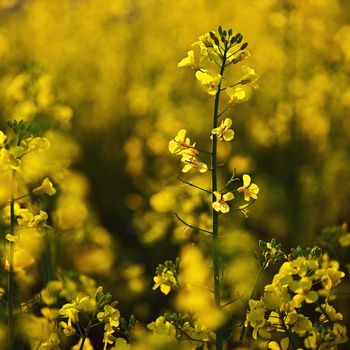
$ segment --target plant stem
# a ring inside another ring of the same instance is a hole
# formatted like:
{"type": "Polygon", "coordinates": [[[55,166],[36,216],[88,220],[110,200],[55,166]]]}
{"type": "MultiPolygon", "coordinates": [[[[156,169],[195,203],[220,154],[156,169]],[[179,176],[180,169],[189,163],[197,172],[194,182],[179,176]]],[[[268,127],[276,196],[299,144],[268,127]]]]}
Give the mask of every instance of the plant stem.
{"type": "MultiPolygon", "coordinates": [[[[219,224],[219,213],[212,208],[212,258],[213,266],[214,288],[215,304],[217,308],[221,308],[220,283],[220,273],[221,267],[219,242],[218,238],[219,224]]],[[[214,193],[217,189],[217,139],[216,135],[213,135],[212,140],[211,163],[212,173],[212,177],[211,181],[212,185],[212,202],[217,201],[214,193]]],[[[217,128],[219,112],[219,106],[221,87],[221,82],[220,82],[215,98],[213,112],[212,125],[212,129],[217,128]]],[[[222,329],[219,327],[216,331],[216,350],[223,350],[223,338],[222,329]]],[[[225,67],[227,50],[227,45],[225,45],[220,71],[220,74],[222,78],[225,67]]]]}
{"type": "Polygon", "coordinates": [[[94,321],[97,313],[97,309],[96,309],[90,319],[86,328],[85,329],[82,339],[79,350],[83,350],[85,341],[88,335],[94,321]]]}
{"type": "MultiPolygon", "coordinates": [[[[8,276],[8,298],[7,302],[8,318],[8,338],[9,350],[12,350],[14,347],[14,286],[14,248],[15,242],[9,240],[9,250],[8,263],[9,267],[8,276]]],[[[12,176],[10,198],[10,234],[14,236],[15,220],[14,206],[15,202],[14,194],[15,188],[15,170],[12,170],[12,176]]]]}

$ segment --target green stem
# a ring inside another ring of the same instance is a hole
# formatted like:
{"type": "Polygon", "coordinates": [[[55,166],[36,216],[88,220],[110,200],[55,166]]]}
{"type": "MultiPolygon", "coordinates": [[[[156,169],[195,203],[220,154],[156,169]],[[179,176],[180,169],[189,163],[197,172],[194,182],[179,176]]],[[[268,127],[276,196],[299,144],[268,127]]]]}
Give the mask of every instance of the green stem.
{"type": "Polygon", "coordinates": [[[212,194],[212,192],[205,189],[199,186],[195,185],[191,182],[185,180],[178,176],[178,180],[190,186],[198,189],[209,194],[212,194]]]}
{"type": "MultiPolygon", "coordinates": [[[[214,289],[215,304],[217,308],[221,308],[220,281],[220,272],[221,268],[219,242],[218,236],[219,226],[219,213],[212,208],[212,257],[213,267],[214,289]]],[[[211,162],[212,174],[211,182],[212,184],[212,202],[217,201],[214,193],[217,189],[217,139],[216,135],[213,135],[212,140],[211,162]]],[[[215,98],[213,112],[212,125],[212,129],[217,128],[218,124],[219,106],[221,87],[221,82],[220,82],[215,98]]],[[[216,350],[223,350],[223,338],[222,329],[219,327],[216,331],[216,350]]],[[[225,46],[220,72],[221,78],[223,75],[226,61],[227,45],[225,46]]]]}
{"type": "MultiPolygon", "coordinates": [[[[9,253],[8,262],[9,266],[8,279],[8,298],[7,302],[8,318],[8,342],[10,350],[14,348],[14,294],[15,296],[14,290],[15,286],[14,285],[14,248],[15,242],[9,241],[9,253]]],[[[14,208],[15,200],[14,196],[15,180],[15,170],[12,170],[12,178],[10,198],[10,234],[14,236],[15,228],[15,215],[14,208]]]]}
{"type": "Polygon", "coordinates": [[[45,238],[45,250],[43,258],[44,262],[44,278],[46,283],[50,281],[55,279],[55,270],[54,257],[52,245],[53,245],[53,238],[50,229],[47,229],[45,233],[44,240],[45,238]]]}
{"type": "Polygon", "coordinates": [[[188,223],[184,220],[176,213],[175,214],[175,215],[177,219],[188,227],[193,229],[196,230],[210,234],[212,234],[212,232],[198,227],[190,224],[188,223]]]}
{"type": "Polygon", "coordinates": [[[81,342],[79,350],[83,350],[85,341],[88,335],[94,321],[97,313],[97,309],[96,309],[93,314],[89,321],[87,326],[85,330],[82,338],[82,342],[81,342]]]}

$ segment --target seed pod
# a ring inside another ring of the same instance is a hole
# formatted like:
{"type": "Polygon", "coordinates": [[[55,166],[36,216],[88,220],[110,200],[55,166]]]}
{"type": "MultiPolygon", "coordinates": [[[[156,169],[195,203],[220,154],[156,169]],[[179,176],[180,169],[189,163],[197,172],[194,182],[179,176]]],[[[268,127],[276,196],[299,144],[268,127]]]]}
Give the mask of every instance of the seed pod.
{"type": "Polygon", "coordinates": [[[248,44],[248,42],[246,42],[243,44],[242,45],[240,48],[240,50],[243,50],[247,48],[248,44]]]}

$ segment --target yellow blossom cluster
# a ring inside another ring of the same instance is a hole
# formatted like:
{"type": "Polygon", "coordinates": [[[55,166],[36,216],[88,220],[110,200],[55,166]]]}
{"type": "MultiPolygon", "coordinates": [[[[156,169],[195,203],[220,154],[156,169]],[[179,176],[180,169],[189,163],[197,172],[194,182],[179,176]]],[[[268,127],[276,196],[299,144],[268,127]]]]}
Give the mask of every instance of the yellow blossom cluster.
{"type": "Polygon", "coordinates": [[[268,343],[269,349],[288,349],[291,343],[296,348],[317,349],[321,346],[333,347],[347,342],[346,327],[342,322],[343,316],[329,303],[335,291],[335,287],[340,283],[345,274],[334,267],[323,267],[319,260],[308,257],[300,256],[283,263],[278,272],[273,278],[272,283],[264,287],[264,294],[260,300],[249,300],[249,309],[246,316],[245,327],[252,326],[254,339],[272,339],[276,333],[282,333],[282,337],[279,343],[274,340],[268,343]]]}
{"type": "Polygon", "coordinates": [[[171,289],[176,288],[178,284],[176,275],[178,271],[179,265],[179,259],[177,258],[174,262],[170,260],[165,261],[164,264],[159,264],[156,270],[156,275],[153,279],[155,283],[152,289],[155,290],[159,287],[161,292],[166,295],[170,293],[171,289]]]}
{"type": "Polygon", "coordinates": [[[195,148],[195,144],[191,145],[190,139],[186,135],[187,131],[185,129],[181,129],[177,134],[174,139],[169,142],[169,151],[173,154],[181,156],[181,161],[185,164],[181,172],[186,173],[192,169],[197,169],[201,173],[207,173],[208,167],[205,163],[198,161],[197,157],[200,152],[195,148]]]}

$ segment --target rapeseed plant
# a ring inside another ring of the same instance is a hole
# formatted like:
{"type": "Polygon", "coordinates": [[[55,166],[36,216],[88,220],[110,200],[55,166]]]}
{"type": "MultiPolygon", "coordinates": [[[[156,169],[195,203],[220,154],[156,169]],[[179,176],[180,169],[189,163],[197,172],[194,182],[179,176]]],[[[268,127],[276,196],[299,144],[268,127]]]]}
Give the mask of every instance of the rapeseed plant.
{"type": "MultiPolygon", "coordinates": [[[[223,118],[224,113],[245,99],[246,94],[243,86],[250,85],[257,89],[256,83],[258,76],[252,68],[243,66],[245,75],[234,84],[226,79],[226,72],[229,67],[240,62],[250,55],[246,50],[248,43],[243,42],[243,36],[239,33],[234,35],[232,29],[226,31],[219,27],[217,33],[213,31],[199,37],[199,41],[193,44],[193,50],[188,51],[188,55],[179,62],[178,68],[189,68],[195,71],[195,75],[208,94],[214,97],[214,102],[211,132],[209,136],[211,140],[211,151],[205,151],[196,147],[196,143],[192,144],[185,129],[181,129],[173,140],[169,141],[169,151],[173,154],[181,157],[181,162],[186,163],[181,172],[186,173],[192,169],[197,169],[199,173],[203,174],[209,171],[211,175],[211,189],[208,190],[181,178],[182,182],[203,192],[211,195],[211,229],[208,230],[188,223],[177,214],[177,218],[189,228],[210,234],[212,238],[212,263],[214,300],[207,296],[208,291],[199,291],[198,288],[211,288],[208,279],[209,275],[204,274],[206,263],[198,249],[188,247],[188,252],[182,258],[183,270],[180,274],[182,282],[194,286],[189,288],[188,292],[181,290],[178,299],[178,305],[187,310],[202,326],[215,332],[215,337],[212,342],[218,350],[223,349],[225,341],[222,326],[225,322],[225,318],[222,308],[221,296],[223,268],[222,266],[219,245],[219,214],[226,214],[230,212],[229,201],[233,201],[232,207],[234,211],[241,210],[246,216],[248,208],[239,204],[234,207],[236,201],[234,193],[242,194],[249,207],[256,199],[259,192],[259,187],[251,182],[251,178],[248,174],[243,175],[243,184],[235,189],[234,184],[241,181],[234,173],[221,190],[218,186],[218,173],[217,150],[219,142],[231,142],[234,137],[234,132],[231,128],[233,122],[231,118],[223,118]],[[220,98],[222,92],[226,92],[229,100],[223,108],[220,98]],[[210,166],[202,159],[206,156],[210,156],[210,166]],[[197,288],[194,294],[192,288],[197,288]],[[198,266],[194,263],[198,260],[198,266]]],[[[155,279],[155,290],[160,284],[162,293],[167,294],[172,290],[168,283],[173,283],[177,280],[173,276],[167,278],[157,275],[155,279]]]]}

